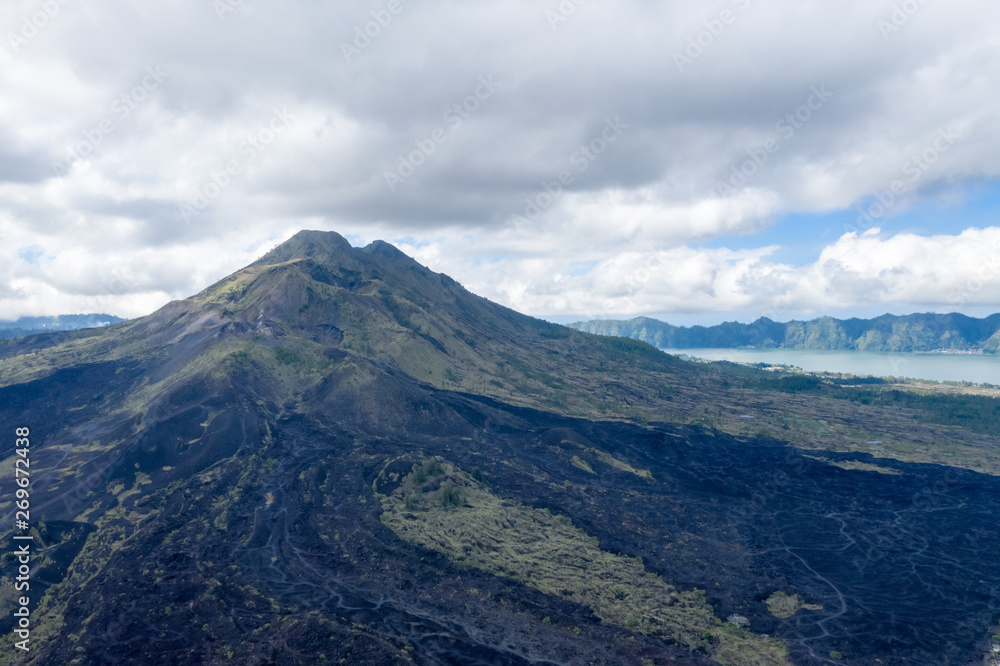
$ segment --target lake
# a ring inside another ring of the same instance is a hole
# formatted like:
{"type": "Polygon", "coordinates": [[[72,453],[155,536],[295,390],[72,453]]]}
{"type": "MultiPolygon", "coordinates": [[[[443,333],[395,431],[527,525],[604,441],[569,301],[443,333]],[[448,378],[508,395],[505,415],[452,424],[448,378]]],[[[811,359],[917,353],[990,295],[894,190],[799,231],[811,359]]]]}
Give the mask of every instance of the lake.
{"type": "Polygon", "coordinates": [[[826,371],[859,375],[907,377],[938,381],[964,381],[1000,385],[1000,355],[981,355],[881,352],[840,350],[762,349],[711,348],[701,349],[662,350],[672,354],[684,354],[710,360],[716,360],[793,365],[808,371],[826,371]]]}

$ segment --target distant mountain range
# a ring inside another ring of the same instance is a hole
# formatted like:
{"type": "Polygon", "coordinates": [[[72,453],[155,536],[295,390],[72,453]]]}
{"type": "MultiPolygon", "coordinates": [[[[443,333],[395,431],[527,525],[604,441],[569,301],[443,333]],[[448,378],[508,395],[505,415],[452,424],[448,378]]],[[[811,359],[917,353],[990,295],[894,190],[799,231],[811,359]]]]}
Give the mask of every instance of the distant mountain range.
{"type": "Polygon", "coordinates": [[[24,317],[11,321],[0,320],[0,338],[15,338],[43,332],[76,330],[80,329],[101,327],[120,322],[125,320],[121,318],[106,314],[75,314],[45,317],[24,317]]]}
{"type": "Polygon", "coordinates": [[[0,475],[0,542],[0,665],[113,664],[427,666],[814,666],[935,665],[982,663],[1000,627],[1000,527],[1000,411],[990,396],[918,392],[737,365],[689,362],[634,340],[592,335],[527,316],[482,298],[381,241],[357,249],[336,233],[303,231],[250,265],[196,294],[117,325],[0,341],[0,422],[6,428],[0,475]],[[30,652],[15,646],[22,636],[30,631],[30,652]]]}
{"type": "Polygon", "coordinates": [[[680,327],[646,317],[639,317],[628,320],[596,320],[571,324],[577,330],[602,335],[631,338],[643,341],[662,349],[719,348],[750,347],[828,350],[837,349],[892,352],[970,351],[997,353],[1000,348],[1000,314],[978,319],[955,313],[947,314],[924,313],[901,316],[887,314],[873,319],[839,319],[824,317],[809,321],[778,322],[762,317],[750,324],[728,322],[715,326],[680,327]]]}

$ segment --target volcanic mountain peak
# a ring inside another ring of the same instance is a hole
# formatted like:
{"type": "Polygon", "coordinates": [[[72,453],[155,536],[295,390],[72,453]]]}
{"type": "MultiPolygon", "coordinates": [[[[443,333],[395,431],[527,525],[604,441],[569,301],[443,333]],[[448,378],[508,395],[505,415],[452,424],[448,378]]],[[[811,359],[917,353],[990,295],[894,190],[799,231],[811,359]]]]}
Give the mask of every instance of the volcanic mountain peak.
{"type": "MultiPolygon", "coordinates": [[[[227,313],[239,320],[250,321],[271,317],[294,327],[303,319],[298,315],[318,305],[343,305],[344,291],[368,298],[376,296],[386,304],[394,298],[440,303],[453,302],[460,291],[467,297],[473,297],[451,279],[431,271],[383,240],[376,241],[363,248],[352,247],[348,241],[335,232],[302,231],[245,268],[225,278],[191,299],[196,302],[222,304],[227,313]]],[[[323,314],[337,316],[331,310],[323,314]]]]}
{"type": "MultiPolygon", "coordinates": [[[[1000,537],[992,526],[1000,490],[993,476],[908,462],[942,462],[1000,475],[991,404],[957,425],[927,401],[899,409],[892,394],[867,394],[799,374],[684,362],[634,340],[594,336],[523,315],[475,295],[381,241],[356,249],[336,233],[301,232],[256,262],[189,299],[172,302],[152,315],[103,329],[0,342],[0,421],[31,426],[32,531],[46,553],[31,583],[39,647],[21,663],[200,663],[501,664],[785,664],[831,663],[823,655],[843,652],[850,662],[959,664],[944,651],[973,655],[995,619],[997,564],[980,553],[996,551],[1000,537]],[[874,460],[861,443],[878,437],[896,460],[874,460]],[[879,404],[848,403],[853,395],[879,404]]],[[[12,526],[14,487],[8,483],[0,498],[12,526]]],[[[0,604],[15,597],[9,578],[0,582],[0,604]]],[[[0,612],[0,634],[12,629],[13,614],[0,612]]],[[[0,661],[13,662],[11,647],[0,644],[0,661]]]]}
{"type": "Polygon", "coordinates": [[[273,249],[247,268],[268,267],[301,261],[312,262],[338,275],[360,273],[368,275],[386,270],[395,271],[414,270],[418,273],[429,275],[434,274],[388,242],[377,240],[362,248],[355,248],[340,234],[330,231],[303,230],[273,249]]]}
{"type": "Polygon", "coordinates": [[[312,259],[321,263],[334,264],[353,254],[355,250],[346,238],[335,232],[327,232],[311,230],[302,230],[270,251],[250,266],[264,266],[277,264],[300,259],[312,259]]]}

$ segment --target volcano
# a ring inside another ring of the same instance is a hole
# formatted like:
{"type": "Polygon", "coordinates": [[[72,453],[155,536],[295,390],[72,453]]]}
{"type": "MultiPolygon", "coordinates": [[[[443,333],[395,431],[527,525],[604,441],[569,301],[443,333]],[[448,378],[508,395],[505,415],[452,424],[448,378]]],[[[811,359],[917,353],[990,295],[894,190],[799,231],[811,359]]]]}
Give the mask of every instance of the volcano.
{"type": "MultiPolygon", "coordinates": [[[[1000,450],[989,400],[941,409],[941,398],[880,393],[796,374],[684,361],[635,340],[595,336],[530,317],[481,298],[380,240],[358,249],[333,232],[303,231],[247,267],[185,300],[172,302],[151,315],[102,328],[0,341],[0,418],[10,438],[0,482],[7,537],[30,534],[34,548],[30,586],[30,652],[17,648],[14,575],[0,585],[7,663],[42,664],[747,664],[981,664],[1000,618],[1000,450]],[[30,429],[30,529],[15,529],[15,428],[30,429]]],[[[12,546],[1,561],[5,575],[18,569],[12,546]]]]}

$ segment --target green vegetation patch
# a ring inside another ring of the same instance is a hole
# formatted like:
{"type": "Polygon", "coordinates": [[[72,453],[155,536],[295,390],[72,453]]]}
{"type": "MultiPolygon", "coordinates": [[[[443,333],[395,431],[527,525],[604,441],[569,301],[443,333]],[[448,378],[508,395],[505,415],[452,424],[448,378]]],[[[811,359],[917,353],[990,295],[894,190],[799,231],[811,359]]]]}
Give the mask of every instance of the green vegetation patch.
{"type": "Polygon", "coordinates": [[[615,468],[635,475],[647,479],[652,479],[652,475],[649,470],[639,469],[633,467],[627,463],[618,459],[607,453],[593,448],[586,448],[586,450],[596,456],[602,462],[615,468]]]}
{"type": "Polygon", "coordinates": [[[665,354],[653,346],[644,342],[624,337],[610,337],[596,336],[591,340],[603,347],[606,356],[611,362],[640,368],[652,372],[672,372],[680,363],[675,357],[665,354]]]}
{"type": "Polygon", "coordinates": [[[574,455],[571,460],[571,464],[576,467],[582,470],[591,474],[595,474],[595,473],[591,466],[585,461],[578,457],[579,456],[574,455]]]}
{"type": "Polygon", "coordinates": [[[856,461],[846,461],[830,460],[823,458],[812,456],[805,456],[813,459],[818,460],[832,466],[847,470],[853,470],[868,471],[888,475],[900,475],[903,473],[898,470],[884,467],[873,464],[856,461]]]}
{"type": "MultiPolygon", "coordinates": [[[[610,454],[595,448],[587,446],[567,440],[562,440],[562,445],[574,445],[583,451],[590,454],[595,457],[603,463],[621,471],[627,472],[646,479],[653,479],[650,470],[638,469],[623,461],[616,458],[610,454]]],[[[571,460],[572,465],[592,474],[595,473],[591,465],[586,461],[574,455],[571,460]]]]}
{"type": "Polygon", "coordinates": [[[927,423],[964,427],[974,432],[992,435],[1000,431],[1000,402],[995,397],[982,395],[952,394],[930,391],[888,389],[882,388],[845,388],[842,393],[834,395],[857,403],[879,407],[900,408],[918,410],[920,420],[927,423]]]}
{"type": "Polygon", "coordinates": [[[783,619],[790,618],[803,609],[810,610],[823,610],[823,606],[819,605],[802,603],[797,595],[790,595],[781,591],[775,591],[765,602],[769,612],[774,616],[783,619]]]}
{"type": "Polygon", "coordinates": [[[603,622],[675,642],[693,649],[705,649],[723,666],[790,664],[784,643],[760,636],[716,618],[702,590],[680,591],[646,570],[640,558],[631,558],[602,551],[596,538],[573,526],[569,518],[505,500],[490,493],[470,475],[441,460],[418,463],[400,483],[384,472],[372,485],[384,507],[380,520],[403,540],[437,551],[457,562],[512,579],[545,593],[589,607],[603,622]]]}

